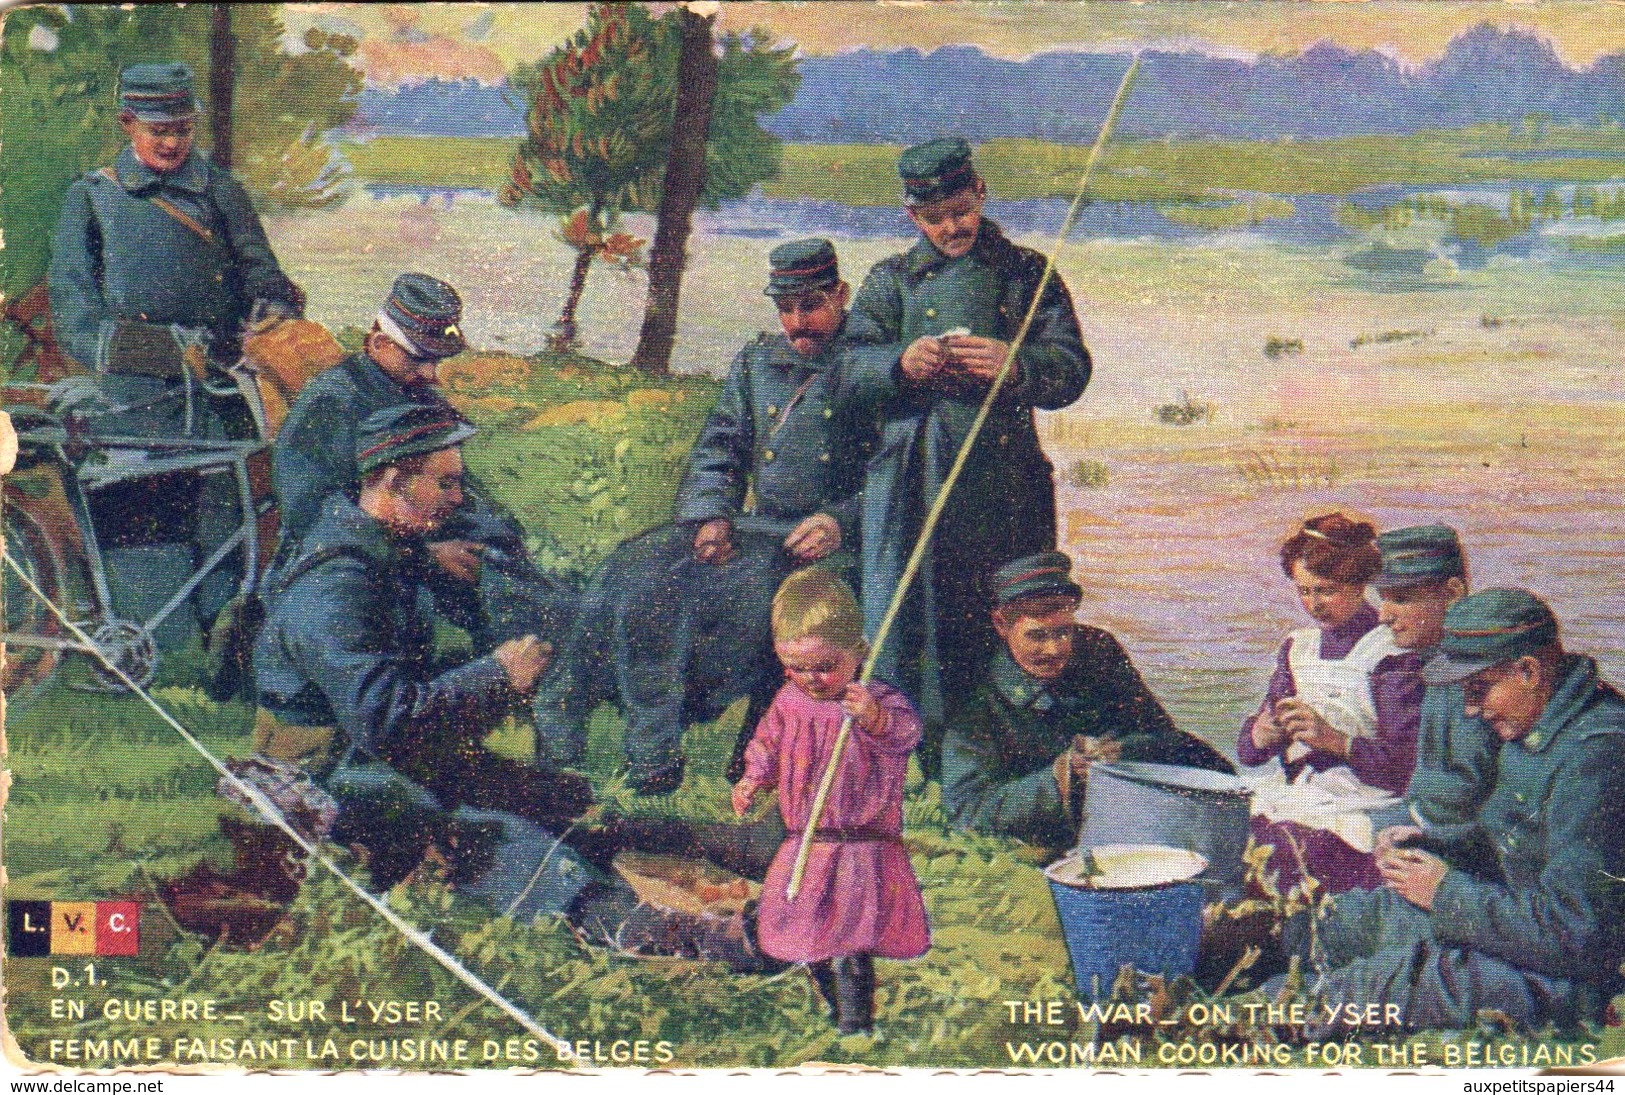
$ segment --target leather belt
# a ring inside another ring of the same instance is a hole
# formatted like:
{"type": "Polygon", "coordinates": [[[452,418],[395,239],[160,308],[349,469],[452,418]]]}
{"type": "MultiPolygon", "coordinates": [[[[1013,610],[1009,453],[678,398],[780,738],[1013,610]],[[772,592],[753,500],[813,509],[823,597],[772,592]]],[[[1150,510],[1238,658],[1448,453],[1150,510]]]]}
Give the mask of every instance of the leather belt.
{"type": "MultiPolygon", "coordinates": [[[[858,842],[901,842],[901,833],[874,827],[819,827],[814,832],[813,843],[858,842]]],[[[791,836],[801,836],[806,830],[789,830],[791,836]]]]}

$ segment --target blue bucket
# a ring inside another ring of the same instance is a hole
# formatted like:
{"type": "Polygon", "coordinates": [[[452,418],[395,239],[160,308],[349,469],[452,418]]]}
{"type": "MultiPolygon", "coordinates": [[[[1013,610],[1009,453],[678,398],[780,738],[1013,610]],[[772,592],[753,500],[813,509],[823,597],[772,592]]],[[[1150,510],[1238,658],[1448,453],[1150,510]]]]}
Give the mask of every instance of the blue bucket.
{"type": "Polygon", "coordinates": [[[1079,998],[1087,1000],[1108,995],[1122,965],[1131,965],[1141,972],[1173,977],[1195,971],[1206,895],[1202,884],[1190,880],[1207,868],[1207,859],[1192,851],[1151,845],[1110,845],[1091,849],[1098,874],[1089,875],[1079,854],[1070,854],[1045,869],[1072,964],[1079,998]]]}

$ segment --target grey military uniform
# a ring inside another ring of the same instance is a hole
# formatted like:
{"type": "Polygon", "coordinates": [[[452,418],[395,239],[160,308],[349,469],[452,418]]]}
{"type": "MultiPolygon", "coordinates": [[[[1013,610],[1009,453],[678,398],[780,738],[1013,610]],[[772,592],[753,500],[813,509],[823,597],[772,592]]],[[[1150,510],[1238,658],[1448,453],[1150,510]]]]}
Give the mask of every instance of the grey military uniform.
{"type": "MultiPolygon", "coordinates": [[[[1051,277],[1044,289],[1016,367],[970,453],[905,607],[877,660],[877,675],[900,684],[919,705],[928,722],[927,749],[951,699],[967,697],[999,644],[988,619],[992,602],[983,584],[993,570],[1008,560],[1056,547],[1056,518],[1053,469],[1039,445],[1033,411],[1065,407],[1081,396],[1092,371],[1069,294],[1058,277],[1051,277]]],[[[915,339],[967,327],[972,334],[1011,342],[1037,292],[1045,262],[1042,255],[1009,242],[994,223],[984,219],[970,253],[951,260],[923,238],[907,252],[884,260],[871,270],[853,303],[852,338],[867,345],[854,357],[853,378],[883,402],[884,434],[864,484],[863,599],[866,628],[873,635],[884,616],[930,508],[978,411],[986,385],[951,389],[914,383],[901,374],[901,354],[915,339]]]]}
{"type": "Polygon", "coordinates": [[[580,765],[586,743],[585,720],[601,702],[617,702],[627,714],[626,752],[633,774],[655,772],[680,756],[683,726],[715,717],[741,694],[771,693],[779,678],[769,639],[769,606],[780,581],[797,566],[782,542],[801,520],[820,511],[837,519],[845,546],[857,537],[858,494],[870,433],[862,403],[852,398],[841,369],[846,340],[838,335],[816,358],[802,358],[783,335],[763,334],[737,354],[718,400],[691,452],[688,472],[677,494],[674,521],[617,546],[588,584],[570,640],[544,679],[537,701],[538,746],[555,764],[580,765]],[[735,558],[721,566],[696,561],[692,543],[699,523],[726,517],[735,525],[735,558]]]}
{"type": "Polygon", "coordinates": [[[1622,986],[1619,966],[1625,953],[1625,824],[1625,699],[1600,679],[1593,659],[1569,656],[1552,699],[1527,737],[1501,745],[1495,783],[1471,824],[1425,844],[1450,864],[1429,912],[1412,905],[1390,889],[1340,895],[1320,933],[1327,949],[1321,990],[1328,1000],[1352,1004],[1399,1003],[1404,1027],[1470,1028],[1482,1008],[1498,1009],[1530,1029],[1596,1019],[1622,986]]]}
{"type": "MultiPolygon", "coordinates": [[[[243,186],[195,150],[175,172],[155,173],[126,146],[112,166],[88,173],[69,187],[52,243],[48,281],[54,331],[65,352],[93,372],[93,382],[71,377],[54,392],[54,405],[93,435],[218,442],[254,438],[251,416],[234,380],[213,364],[235,362],[241,327],[256,301],[274,301],[285,311],[298,312],[303,295],[282,272],[243,186]],[[195,345],[209,364],[200,374],[182,362],[182,347],[195,345]]],[[[167,479],[135,479],[96,491],[92,501],[93,520],[107,550],[115,611],[143,619],[229,536],[240,520],[236,488],[226,474],[183,474],[167,479]]],[[[193,599],[197,617],[205,625],[241,581],[235,562],[206,578],[193,599]]],[[[179,644],[190,626],[177,614],[158,633],[164,646],[179,644]]]]}
{"type": "MultiPolygon", "coordinates": [[[[357,353],[311,380],[291,407],[273,450],[273,487],[279,503],[283,541],[278,560],[289,558],[318,517],[329,494],[340,493],[354,499],[359,488],[355,440],[358,427],[370,414],[405,403],[444,404],[444,397],[431,385],[407,386],[395,381],[364,353],[357,353]]],[[[529,632],[556,641],[567,632],[574,610],[575,593],[567,585],[539,571],[530,561],[522,527],[472,476],[465,481],[465,502],[435,537],[441,540],[469,539],[486,548],[477,589],[438,570],[427,577],[438,608],[450,620],[469,631],[480,650],[529,632]]]]}

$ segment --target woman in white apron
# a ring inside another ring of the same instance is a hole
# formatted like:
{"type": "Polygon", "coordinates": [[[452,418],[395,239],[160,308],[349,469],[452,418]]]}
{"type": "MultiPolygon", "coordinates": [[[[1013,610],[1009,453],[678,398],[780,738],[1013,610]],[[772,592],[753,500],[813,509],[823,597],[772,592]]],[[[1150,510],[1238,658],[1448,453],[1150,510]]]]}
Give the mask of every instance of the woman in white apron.
{"type": "Polygon", "coordinates": [[[1255,839],[1274,848],[1269,864],[1283,893],[1307,871],[1330,892],[1379,886],[1382,880],[1373,863],[1370,809],[1404,793],[1414,768],[1422,691],[1420,658],[1399,648],[1365,597],[1365,586],[1381,567],[1374,526],[1334,513],[1311,518],[1282,545],[1281,565],[1316,626],[1293,631],[1281,647],[1265,700],[1243,727],[1237,754],[1255,788],[1253,830],[1255,839]]]}

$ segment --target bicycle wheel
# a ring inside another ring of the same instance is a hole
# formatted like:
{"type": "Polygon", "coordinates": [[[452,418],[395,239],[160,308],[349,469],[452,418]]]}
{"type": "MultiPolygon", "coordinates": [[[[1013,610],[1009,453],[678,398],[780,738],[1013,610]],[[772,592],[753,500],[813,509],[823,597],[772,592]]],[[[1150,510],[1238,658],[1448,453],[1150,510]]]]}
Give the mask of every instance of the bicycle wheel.
{"type": "Polygon", "coordinates": [[[0,685],[8,697],[23,689],[40,685],[50,678],[61,663],[62,650],[28,644],[28,639],[59,640],[66,634],[62,624],[19,575],[18,570],[53,603],[62,605],[66,569],[64,546],[51,535],[48,524],[29,510],[29,499],[7,483],[4,493],[3,533],[5,550],[11,561],[0,565],[0,605],[3,609],[4,630],[8,640],[4,661],[0,669],[0,685]]]}

